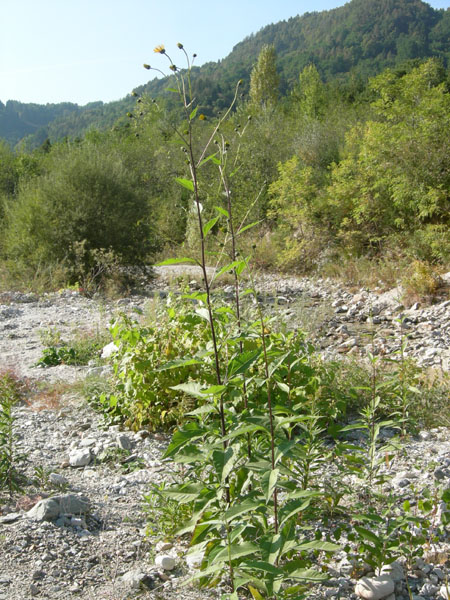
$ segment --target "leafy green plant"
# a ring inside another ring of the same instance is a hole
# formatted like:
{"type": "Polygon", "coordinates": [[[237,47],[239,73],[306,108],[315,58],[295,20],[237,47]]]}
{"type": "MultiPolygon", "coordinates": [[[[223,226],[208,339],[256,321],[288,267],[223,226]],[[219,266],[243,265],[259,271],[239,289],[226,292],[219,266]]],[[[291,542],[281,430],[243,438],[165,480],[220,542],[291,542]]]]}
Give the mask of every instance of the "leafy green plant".
{"type": "Polygon", "coordinates": [[[44,332],[41,336],[44,341],[48,339],[51,344],[43,350],[41,358],[37,361],[36,365],[44,368],[61,364],[76,365],[87,365],[89,361],[94,360],[100,363],[100,354],[101,350],[110,338],[105,334],[99,332],[91,333],[79,333],[69,342],[65,342],[58,332],[44,332]]]}
{"type": "MultiPolygon", "coordinates": [[[[313,552],[331,552],[339,547],[328,541],[310,538],[307,532],[298,528],[299,514],[306,514],[321,491],[308,488],[321,452],[315,441],[322,433],[320,414],[311,428],[306,414],[315,397],[314,371],[295,355],[299,338],[271,333],[271,323],[262,313],[251,272],[248,268],[249,258],[240,258],[237,241],[239,234],[255,224],[239,225],[234,222],[229,181],[233,176],[227,160],[228,141],[217,126],[199,151],[193,140],[198,122],[203,120],[191,98],[189,58],[187,73],[180,72],[162,46],[155,50],[166,56],[174,73],[184,115],[184,126],[173,125],[183,145],[190,178],[177,178],[179,184],[190,192],[198,225],[200,259],[186,257],[167,261],[163,264],[197,262],[202,270],[204,291],[185,294],[186,299],[193,303],[188,315],[201,319],[206,325],[201,343],[182,358],[163,363],[158,372],[176,373],[180,367],[194,366],[199,370],[187,374],[192,377],[177,384],[173,379],[170,389],[196,399],[196,406],[186,414],[190,419],[174,433],[164,457],[183,465],[184,474],[183,483],[166,487],[162,493],[167,499],[192,508],[192,517],[177,533],[191,535],[191,545],[204,556],[198,578],[202,584],[212,584],[226,574],[231,590],[230,598],[237,598],[238,588],[247,588],[255,598],[298,594],[303,581],[322,581],[327,574],[312,568],[313,552]],[[199,171],[207,163],[215,164],[227,204],[216,208],[216,215],[205,223],[203,219],[202,189],[199,171]],[[211,281],[206,266],[206,239],[216,225],[226,218],[228,251],[220,253],[232,262],[223,262],[211,281]],[[235,274],[235,294],[234,307],[216,304],[211,293],[211,284],[227,271],[235,274]],[[239,280],[245,270],[251,286],[242,294],[254,296],[256,305],[254,319],[242,319],[239,280]],[[288,467],[298,461],[294,440],[289,438],[295,427],[304,425],[306,452],[302,453],[303,462],[296,473],[288,467]],[[209,146],[214,139],[217,150],[208,156],[209,146]],[[289,385],[282,383],[285,372],[289,374],[289,385]]],[[[140,334],[132,330],[122,335],[134,341],[140,334]]],[[[139,387],[131,383],[129,389],[139,393],[139,387]]]]}
{"type": "Polygon", "coordinates": [[[75,349],[65,346],[59,347],[50,347],[43,350],[42,356],[37,362],[34,366],[47,367],[54,366],[62,364],[78,364],[76,357],[75,349]]]}
{"type": "Polygon", "coordinates": [[[179,504],[177,501],[167,497],[164,493],[167,485],[163,482],[159,484],[152,484],[148,493],[144,495],[143,511],[148,515],[146,531],[147,535],[160,539],[169,540],[175,538],[176,531],[186,522],[192,517],[193,503],[188,503],[179,504]]]}
{"type": "Polygon", "coordinates": [[[10,496],[15,492],[21,491],[23,483],[23,478],[17,468],[18,463],[22,457],[17,448],[17,438],[14,431],[14,426],[13,405],[22,398],[23,392],[23,386],[10,372],[2,372],[0,375],[0,489],[6,488],[10,496]]]}

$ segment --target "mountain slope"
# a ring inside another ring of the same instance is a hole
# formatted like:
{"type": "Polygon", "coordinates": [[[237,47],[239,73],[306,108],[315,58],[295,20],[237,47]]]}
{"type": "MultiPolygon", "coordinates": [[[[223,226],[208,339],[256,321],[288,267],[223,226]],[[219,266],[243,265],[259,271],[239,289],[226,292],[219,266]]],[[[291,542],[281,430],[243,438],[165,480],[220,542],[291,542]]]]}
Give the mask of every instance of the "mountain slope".
{"type": "MultiPolygon", "coordinates": [[[[345,80],[349,75],[365,79],[378,73],[387,67],[394,66],[410,59],[421,59],[438,55],[446,65],[450,64],[450,10],[436,10],[420,0],[353,0],[342,7],[327,11],[309,13],[267,26],[236,45],[228,56],[221,61],[193,68],[193,79],[196,92],[202,99],[204,111],[211,113],[224,108],[231,100],[237,80],[244,79],[244,90],[248,89],[249,74],[264,43],[274,45],[278,58],[282,94],[286,93],[296,82],[301,71],[307,64],[314,63],[325,82],[336,79],[345,80]]],[[[26,135],[32,134],[27,146],[36,148],[47,136],[53,141],[62,137],[83,135],[90,127],[102,128],[110,127],[119,116],[125,114],[134,103],[128,95],[125,99],[105,104],[100,102],[81,107],[69,103],[43,106],[8,102],[6,107],[0,103],[0,135],[13,145],[26,135]],[[30,110],[34,118],[28,118],[30,110]]],[[[168,85],[168,79],[155,79],[135,90],[159,97],[168,85]]]]}

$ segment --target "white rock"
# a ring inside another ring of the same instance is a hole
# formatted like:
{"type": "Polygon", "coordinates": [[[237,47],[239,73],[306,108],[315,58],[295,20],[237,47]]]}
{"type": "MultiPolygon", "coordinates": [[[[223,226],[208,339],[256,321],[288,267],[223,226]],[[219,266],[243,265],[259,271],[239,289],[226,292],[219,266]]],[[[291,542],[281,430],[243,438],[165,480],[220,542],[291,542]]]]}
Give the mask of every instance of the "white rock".
{"type": "Polygon", "coordinates": [[[441,597],[445,600],[450,600],[450,584],[448,585],[444,585],[446,584],[442,585],[439,591],[441,597]]]}
{"type": "Polygon", "coordinates": [[[69,456],[69,464],[74,467],[80,467],[88,465],[91,461],[91,453],[89,449],[78,449],[71,452],[69,456]]]}
{"type": "Polygon", "coordinates": [[[139,589],[141,584],[144,580],[146,576],[141,570],[137,569],[126,572],[122,577],[122,581],[128,583],[132,589],[139,589]]]}
{"type": "Polygon", "coordinates": [[[395,583],[400,582],[404,580],[404,570],[402,565],[398,561],[394,561],[394,562],[388,565],[383,566],[381,570],[381,575],[388,575],[395,583]]]}
{"type": "Polygon", "coordinates": [[[394,593],[395,587],[393,579],[385,574],[374,578],[364,577],[356,584],[355,589],[356,595],[365,600],[380,600],[385,599],[389,596],[394,593]]]}
{"type": "Polygon", "coordinates": [[[176,565],[176,561],[175,560],[172,556],[165,554],[158,554],[155,558],[155,564],[156,566],[165,570],[169,571],[174,569],[176,565]]]}

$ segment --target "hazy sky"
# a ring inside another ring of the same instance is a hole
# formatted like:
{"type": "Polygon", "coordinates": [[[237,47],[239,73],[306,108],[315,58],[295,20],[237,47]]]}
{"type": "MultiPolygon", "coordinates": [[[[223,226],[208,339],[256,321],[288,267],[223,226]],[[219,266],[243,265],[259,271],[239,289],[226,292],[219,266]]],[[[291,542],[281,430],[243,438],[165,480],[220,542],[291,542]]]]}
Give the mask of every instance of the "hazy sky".
{"type": "MultiPolygon", "coordinates": [[[[0,101],[11,99],[27,102],[46,103],[69,101],[83,104],[98,100],[108,101],[122,98],[135,87],[147,82],[153,76],[142,68],[143,63],[166,68],[163,56],[153,54],[153,47],[164,44],[176,63],[180,52],[176,47],[178,40],[184,44],[189,54],[198,53],[197,64],[223,58],[229,54],[235,44],[264,26],[306,12],[326,10],[344,5],[346,0],[200,0],[192,1],[182,0],[0,0],[1,15],[0,28],[0,101]]],[[[449,8],[450,0],[433,0],[428,3],[435,8],[449,8]]]]}

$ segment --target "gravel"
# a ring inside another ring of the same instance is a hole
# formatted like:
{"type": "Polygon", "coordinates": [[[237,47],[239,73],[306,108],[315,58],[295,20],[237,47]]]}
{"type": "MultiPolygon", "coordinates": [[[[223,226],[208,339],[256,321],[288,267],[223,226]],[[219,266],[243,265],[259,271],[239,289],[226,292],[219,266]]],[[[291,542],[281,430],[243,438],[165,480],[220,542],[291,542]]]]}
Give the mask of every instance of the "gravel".
{"type": "MultiPolygon", "coordinates": [[[[19,447],[26,457],[21,469],[27,478],[26,493],[0,503],[0,599],[23,600],[31,598],[66,599],[99,599],[159,598],[169,600],[197,600],[221,597],[222,588],[203,592],[192,586],[180,587],[187,577],[195,572],[199,557],[187,555],[188,547],[182,541],[172,546],[146,536],[146,516],[141,507],[151,484],[172,480],[174,468],[161,460],[169,438],[155,433],[121,431],[117,426],[105,428],[102,420],[66,386],[85,377],[90,367],[57,366],[44,369],[34,366],[42,354],[42,331],[55,330],[67,337],[81,330],[103,330],[118,312],[146,311],[149,297],[137,296],[109,302],[86,298],[67,290],[57,294],[38,296],[13,292],[0,294],[0,356],[3,368],[11,368],[18,376],[28,378],[34,387],[39,382],[66,384],[56,399],[39,395],[40,401],[14,407],[19,447]],[[121,463],[125,452],[136,470],[121,463]],[[118,457],[113,461],[104,461],[107,455],[118,457]]],[[[302,318],[310,324],[310,332],[326,356],[367,353],[363,330],[375,321],[379,353],[396,352],[402,331],[397,320],[401,314],[411,339],[408,351],[422,364],[448,370],[450,335],[450,303],[445,298],[430,307],[402,307],[397,290],[385,295],[365,290],[352,293],[330,281],[263,276],[258,282],[260,295],[293,323],[301,325],[302,318]]],[[[405,441],[395,460],[385,466],[392,491],[405,500],[416,501],[425,489],[437,484],[450,487],[450,431],[442,426],[405,441]]],[[[414,566],[410,581],[416,599],[445,598],[445,584],[449,576],[450,534],[446,534],[414,566]]],[[[343,551],[334,556],[329,583],[312,588],[309,598],[358,598],[353,569],[343,551]]],[[[178,277],[197,278],[195,270],[160,269],[150,293],[164,298],[169,283],[178,277]]],[[[394,584],[396,599],[408,598],[399,565],[395,579],[394,570],[382,576],[389,579],[386,589],[391,593],[394,584]]],[[[230,296],[233,288],[223,289],[222,294],[230,296]]]]}

